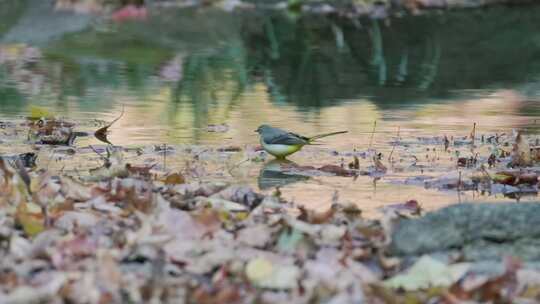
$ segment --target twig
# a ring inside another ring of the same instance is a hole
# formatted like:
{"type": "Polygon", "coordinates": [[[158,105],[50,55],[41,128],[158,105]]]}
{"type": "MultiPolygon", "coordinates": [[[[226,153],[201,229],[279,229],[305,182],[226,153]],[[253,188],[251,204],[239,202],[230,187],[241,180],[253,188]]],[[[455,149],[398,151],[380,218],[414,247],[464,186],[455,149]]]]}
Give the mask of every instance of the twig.
{"type": "Polygon", "coordinates": [[[372,143],[374,136],[374,135],[376,128],[377,122],[375,119],[373,126],[372,133],[371,131],[371,136],[369,146],[370,149],[372,147],[372,143]]]}
{"type": "Polygon", "coordinates": [[[163,160],[163,170],[166,171],[166,163],[167,149],[167,145],[168,144],[164,143],[164,147],[163,160]]]}
{"type": "Polygon", "coordinates": [[[91,145],[88,146],[91,148],[99,157],[100,155],[100,158],[107,162],[110,160],[108,158],[104,156],[91,145]]]}
{"type": "Polygon", "coordinates": [[[462,180],[461,182],[462,178],[462,173],[463,172],[459,171],[459,175],[458,184],[456,189],[457,189],[458,201],[459,203],[463,202],[461,200],[461,189],[460,191],[462,180]]]}
{"type": "Polygon", "coordinates": [[[484,174],[488,177],[490,181],[494,181],[493,178],[485,168],[483,165],[479,167],[481,168],[481,169],[484,174]]]}
{"type": "Polygon", "coordinates": [[[471,132],[470,137],[472,141],[472,145],[474,145],[475,141],[475,137],[476,133],[475,135],[476,129],[476,122],[473,123],[473,128],[471,132]]]}
{"type": "MultiPolygon", "coordinates": [[[[397,144],[397,142],[392,146],[392,149],[388,157],[388,160],[391,164],[392,163],[391,160],[393,153],[397,144]]],[[[397,136],[397,141],[401,141],[400,140],[400,126],[398,126],[397,133],[396,138],[397,136]]]]}
{"type": "Polygon", "coordinates": [[[227,165],[227,170],[230,175],[234,177],[233,173],[231,172],[242,164],[250,160],[251,159],[247,158],[243,160],[238,162],[231,167],[229,168],[227,165]]]}

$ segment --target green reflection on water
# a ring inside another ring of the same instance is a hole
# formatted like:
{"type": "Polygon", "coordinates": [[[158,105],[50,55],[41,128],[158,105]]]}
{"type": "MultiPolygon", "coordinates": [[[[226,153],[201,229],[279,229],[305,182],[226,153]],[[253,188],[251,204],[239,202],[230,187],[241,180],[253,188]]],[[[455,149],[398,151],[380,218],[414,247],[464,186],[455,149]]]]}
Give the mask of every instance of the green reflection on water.
{"type": "MultiPolygon", "coordinates": [[[[190,104],[193,109],[195,127],[203,127],[208,121],[207,116],[218,103],[234,108],[239,97],[249,92],[258,84],[264,84],[273,103],[293,105],[302,111],[312,111],[348,100],[369,97],[379,108],[396,107],[449,100],[457,93],[470,90],[526,87],[525,94],[539,96],[538,81],[540,73],[540,30],[537,25],[538,7],[523,9],[495,8],[481,11],[459,12],[383,20],[342,20],[321,16],[293,18],[268,12],[228,13],[210,10],[178,9],[152,10],[148,21],[116,24],[97,19],[81,31],[68,32],[39,46],[43,56],[37,61],[5,62],[0,70],[0,104],[11,111],[24,110],[26,100],[59,105],[72,96],[87,110],[105,107],[115,102],[108,94],[109,90],[117,90],[142,102],[151,102],[153,95],[168,87],[173,111],[179,108],[174,104],[190,104]],[[20,83],[40,80],[41,89],[32,91],[20,83]]],[[[8,33],[19,19],[25,18],[25,2],[15,5],[2,1],[2,14],[11,17],[0,22],[0,35],[8,33]]],[[[55,12],[44,12],[42,18],[55,18],[55,12]]]]}

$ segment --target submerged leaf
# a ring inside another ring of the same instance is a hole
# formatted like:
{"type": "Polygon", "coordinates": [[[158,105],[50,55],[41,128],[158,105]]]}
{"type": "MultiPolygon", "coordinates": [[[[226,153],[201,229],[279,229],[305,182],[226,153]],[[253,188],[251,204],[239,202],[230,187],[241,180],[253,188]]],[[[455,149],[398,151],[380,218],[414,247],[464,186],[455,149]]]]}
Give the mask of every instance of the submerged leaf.
{"type": "Polygon", "coordinates": [[[49,119],[53,119],[54,115],[46,109],[45,108],[34,105],[30,105],[29,108],[30,115],[28,117],[29,120],[38,120],[44,118],[49,119]]]}
{"type": "Polygon", "coordinates": [[[532,164],[532,160],[531,155],[530,146],[527,139],[523,136],[521,132],[518,132],[516,136],[515,143],[513,147],[512,154],[512,160],[511,164],[515,166],[528,166],[532,164]]]}

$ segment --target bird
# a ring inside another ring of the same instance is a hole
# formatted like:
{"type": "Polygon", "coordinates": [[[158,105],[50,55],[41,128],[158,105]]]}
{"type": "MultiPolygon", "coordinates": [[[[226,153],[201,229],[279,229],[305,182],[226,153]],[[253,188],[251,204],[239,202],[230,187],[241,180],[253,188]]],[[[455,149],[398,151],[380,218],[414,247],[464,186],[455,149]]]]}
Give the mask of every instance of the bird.
{"type": "Polygon", "coordinates": [[[349,131],[341,131],[321,134],[310,137],[300,135],[278,128],[263,124],[258,127],[255,131],[260,135],[260,142],[264,150],[278,159],[284,159],[288,156],[300,150],[304,146],[314,144],[315,141],[322,138],[339,134],[347,133],[349,131]]]}

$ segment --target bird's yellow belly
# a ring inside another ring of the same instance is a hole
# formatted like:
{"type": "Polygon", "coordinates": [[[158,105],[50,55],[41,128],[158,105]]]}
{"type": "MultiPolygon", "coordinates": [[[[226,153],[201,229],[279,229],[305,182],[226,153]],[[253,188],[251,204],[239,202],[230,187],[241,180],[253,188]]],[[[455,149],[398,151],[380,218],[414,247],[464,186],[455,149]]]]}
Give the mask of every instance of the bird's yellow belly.
{"type": "Polygon", "coordinates": [[[272,144],[268,144],[264,143],[261,139],[261,143],[265,151],[278,158],[283,158],[287,156],[296,152],[302,148],[302,145],[294,145],[272,144]]]}

